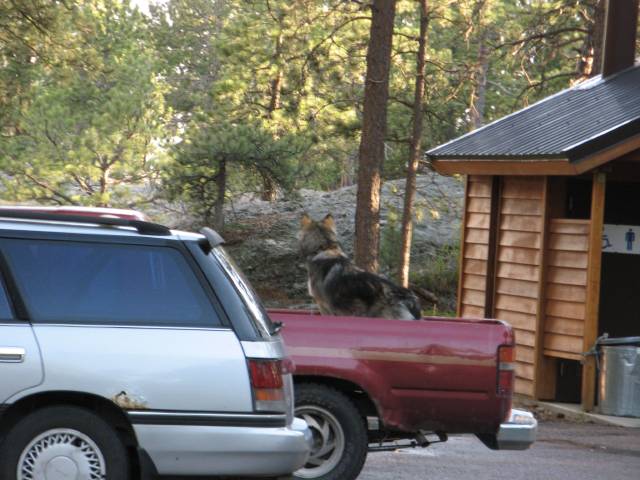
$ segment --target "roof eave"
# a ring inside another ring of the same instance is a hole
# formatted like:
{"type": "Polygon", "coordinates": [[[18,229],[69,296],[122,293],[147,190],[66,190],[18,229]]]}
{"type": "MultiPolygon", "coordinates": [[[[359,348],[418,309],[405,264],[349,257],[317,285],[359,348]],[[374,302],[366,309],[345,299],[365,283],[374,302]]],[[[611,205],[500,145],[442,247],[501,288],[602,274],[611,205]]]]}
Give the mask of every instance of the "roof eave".
{"type": "Polygon", "coordinates": [[[568,151],[567,156],[549,157],[542,158],[538,157],[477,157],[457,158],[429,155],[428,157],[437,172],[444,175],[461,174],[488,175],[548,175],[571,176],[579,175],[596,168],[640,148],[640,133],[638,133],[596,152],[580,158],[572,157],[568,151]]]}
{"type": "Polygon", "coordinates": [[[575,168],[567,158],[532,158],[528,159],[518,158],[492,158],[488,157],[478,158],[463,158],[429,157],[434,168],[437,172],[444,175],[461,174],[484,175],[576,175],[575,168]]]}

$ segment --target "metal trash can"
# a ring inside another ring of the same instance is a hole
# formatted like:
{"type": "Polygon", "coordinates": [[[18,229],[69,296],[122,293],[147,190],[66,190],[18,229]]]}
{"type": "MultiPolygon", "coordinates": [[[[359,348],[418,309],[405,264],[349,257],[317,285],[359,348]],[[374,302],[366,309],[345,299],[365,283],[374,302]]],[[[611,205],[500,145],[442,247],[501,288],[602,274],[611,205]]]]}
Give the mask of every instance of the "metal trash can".
{"type": "Polygon", "coordinates": [[[640,337],[626,337],[622,338],[608,338],[599,340],[600,352],[599,401],[599,409],[602,414],[619,416],[640,417],[640,337]]]}

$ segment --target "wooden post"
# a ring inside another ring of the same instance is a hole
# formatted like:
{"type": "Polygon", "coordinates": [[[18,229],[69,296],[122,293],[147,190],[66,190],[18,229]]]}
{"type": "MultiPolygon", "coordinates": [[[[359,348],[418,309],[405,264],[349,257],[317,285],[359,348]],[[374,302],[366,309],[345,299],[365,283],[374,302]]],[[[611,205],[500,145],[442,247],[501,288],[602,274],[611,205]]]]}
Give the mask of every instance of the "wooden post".
{"type": "MultiPolygon", "coordinates": [[[[589,248],[589,254],[587,278],[587,298],[583,349],[586,353],[594,344],[598,335],[598,320],[600,296],[600,285],[602,250],[602,236],[604,221],[604,209],[606,182],[606,174],[597,171],[593,176],[589,248]]],[[[583,411],[593,411],[595,397],[596,379],[596,359],[593,355],[584,357],[582,373],[582,389],[581,396],[583,411]]]]}
{"type": "Polygon", "coordinates": [[[545,205],[543,216],[545,222],[542,233],[542,252],[543,258],[540,276],[543,290],[539,292],[538,316],[536,326],[538,351],[536,356],[537,364],[535,368],[535,395],[537,400],[552,400],[556,398],[557,364],[558,359],[544,355],[546,291],[546,285],[549,255],[549,222],[554,218],[566,218],[566,206],[567,186],[565,177],[552,177],[546,176],[545,205]]]}
{"type": "Polygon", "coordinates": [[[465,247],[466,225],[469,189],[469,175],[465,175],[465,181],[463,211],[460,239],[459,260],[459,269],[457,297],[457,311],[456,316],[461,318],[462,312],[462,287],[464,279],[464,261],[465,247]]]}
{"type": "Polygon", "coordinates": [[[498,176],[493,176],[491,186],[491,198],[490,217],[486,279],[485,292],[485,318],[495,318],[496,282],[497,257],[498,253],[498,236],[500,218],[502,186],[502,177],[498,176]]]}
{"type": "Polygon", "coordinates": [[[544,180],[542,222],[539,272],[538,283],[538,297],[536,317],[536,340],[534,350],[534,398],[539,399],[546,399],[553,398],[555,391],[555,361],[544,357],[544,339],[546,295],[546,277],[548,250],[548,229],[550,214],[552,207],[550,204],[554,198],[550,193],[551,186],[549,177],[547,175],[544,180]]]}

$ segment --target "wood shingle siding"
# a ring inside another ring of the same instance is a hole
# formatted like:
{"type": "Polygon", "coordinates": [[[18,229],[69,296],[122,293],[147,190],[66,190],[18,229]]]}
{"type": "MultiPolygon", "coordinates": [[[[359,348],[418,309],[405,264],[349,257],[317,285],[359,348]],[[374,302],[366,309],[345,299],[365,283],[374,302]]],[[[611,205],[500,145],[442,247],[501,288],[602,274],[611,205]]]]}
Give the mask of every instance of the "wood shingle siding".
{"type": "Polygon", "coordinates": [[[546,177],[538,176],[499,177],[471,175],[467,177],[466,198],[461,245],[458,313],[462,317],[493,317],[508,322],[514,330],[516,342],[516,393],[533,396],[553,396],[555,358],[581,360],[586,333],[588,273],[591,225],[589,220],[553,218],[553,213],[561,209],[550,210],[548,203],[553,188],[546,177]]]}
{"type": "Polygon", "coordinates": [[[459,297],[459,315],[463,317],[470,317],[481,318],[485,316],[487,262],[488,256],[492,182],[492,177],[476,176],[469,176],[467,182],[463,237],[461,244],[461,277],[459,297]]]}
{"type": "Polygon", "coordinates": [[[543,177],[503,177],[501,187],[497,239],[495,299],[494,317],[508,322],[514,327],[516,342],[516,376],[515,389],[518,394],[533,395],[536,336],[536,327],[538,308],[538,296],[542,262],[542,235],[545,181],[543,177]]]}
{"type": "MultiPolygon", "coordinates": [[[[465,317],[484,316],[505,320],[513,326],[516,344],[516,368],[515,391],[544,401],[565,397],[564,359],[581,363],[580,399],[583,411],[593,411],[596,396],[596,357],[583,354],[592,349],[599,333],[608,330],[618,336],[637,336],[637,322],[621,315],[622,294],[633,297],[632,261],[625,278],[620,276],[623,265],[614,265],[611,248],[603,254],[603,233],[605,224],[637,225],[634,207],[638,202],[626,192],[631,184],[639,185],[640,145],[640,65],[633,63],[634,39],[632,34],[622,49],[630,54],[621,62],[620,49],[610,48],[603,64],[613,66],[602,75],[592,78],[428,151],[427,156],[438,173],[467,175],[458,293],[458,314],[465,317]],[[612,202],[604,206],[609,188],[612,192],[612,202]]],[[[637,0],[633,0],[635,7],[623,22],[629,34],[637,31],[637,0]]],[[[618,28],[606,28],[612,39],[625,43],[618,28]]],[[[609,1],[608,11],[623,12],[622,2],[609,1]]],[[[627,301],[629,311],[635,311],[633,302],[627,301]]],[[[575,385],[566,385],[574,396],[575,385]]]]}
{"type": "Polygon", "coordinates": [[[552,219],[549,224],[550,240],[547,258],[548,266],[546,281],[544,336],[543,346],[545,355],[558,358],[579,359],[583,349],[584,323],[586,312],[586,296],[589,230],[591,223],[587,220],[563,219],[552,219]]]}

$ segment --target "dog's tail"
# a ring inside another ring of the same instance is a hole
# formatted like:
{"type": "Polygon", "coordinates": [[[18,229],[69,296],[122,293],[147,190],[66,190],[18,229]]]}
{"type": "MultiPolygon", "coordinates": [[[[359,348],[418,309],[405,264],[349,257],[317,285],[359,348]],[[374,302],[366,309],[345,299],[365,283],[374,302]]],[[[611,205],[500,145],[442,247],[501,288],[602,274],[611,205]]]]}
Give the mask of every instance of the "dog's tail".
{"type": "Polygon", "coordinates": [[[394,290],[394,295],[398,302],[402,304],[411,315],[416,319],[422,318],[421,306],[420,301],[417,296],[414,292],[408,289],[401,287],[397,286],[394,290]]]}
{"type": "Polygon", "coordinates": [[[420,319],[422,316],[420,303],[417,297],[413,294],[411,294],[410,298],[404,302],[408,309],[414,317],[416,319],[420,319]]]}

